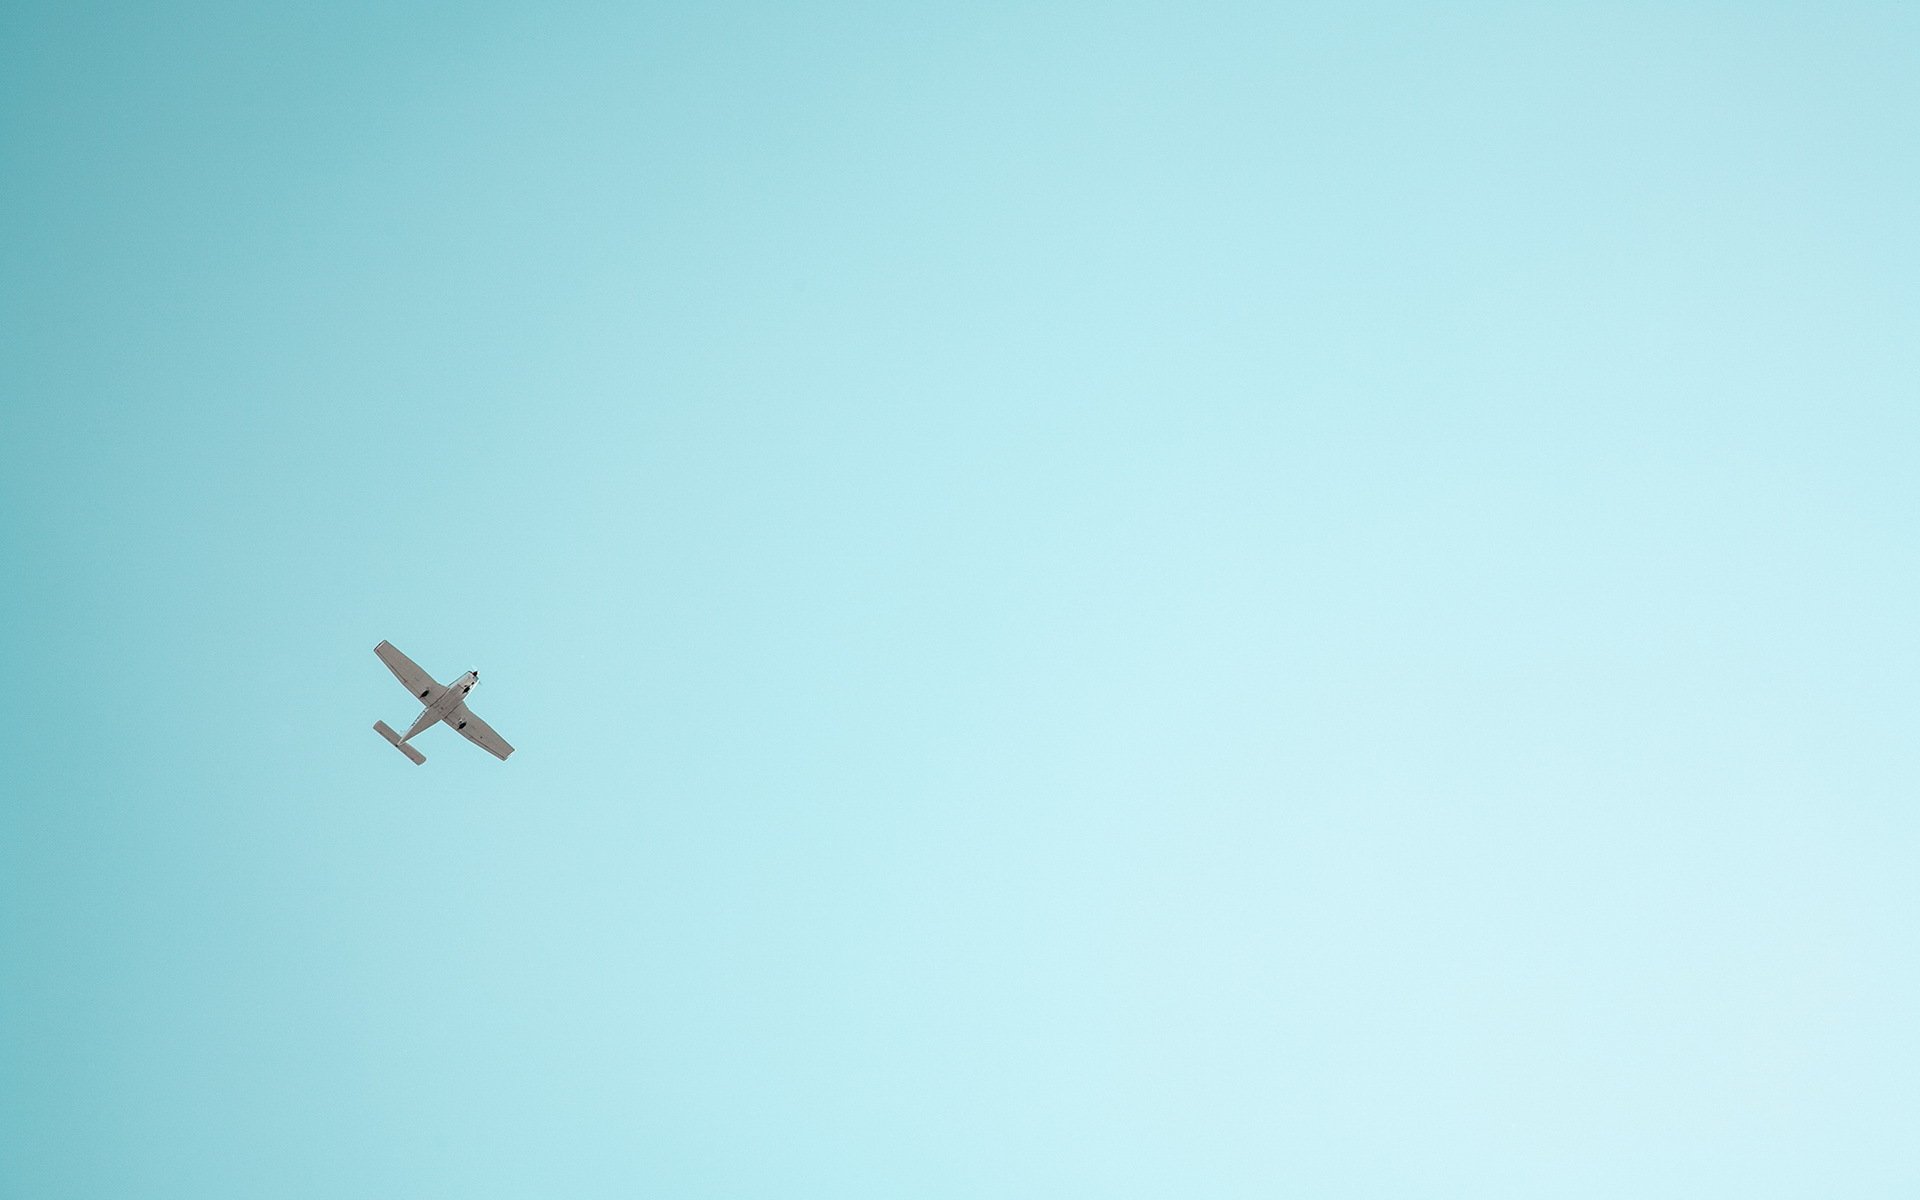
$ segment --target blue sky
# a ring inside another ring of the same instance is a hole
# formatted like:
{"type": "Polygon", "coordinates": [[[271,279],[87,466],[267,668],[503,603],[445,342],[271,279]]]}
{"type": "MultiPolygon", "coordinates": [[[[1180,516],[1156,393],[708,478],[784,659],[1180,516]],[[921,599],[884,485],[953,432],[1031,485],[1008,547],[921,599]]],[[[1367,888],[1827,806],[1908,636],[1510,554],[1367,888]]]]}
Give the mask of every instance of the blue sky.
{"type": "Polygon", "coordinates": [[[25,5],[0,15],[0,792],[0,1192],[29,1197],[1637,1197],[1887,1197],[1920,1186],[1920,884],[1915,883],[1920,271],[1920,13],[1906,5],[25,5]],[[388,637],[440,677],[481,669],[474,707],[520,748],[505,765],[435,730],[416,769],[367,728],[413,714],[370,650],[388,637]]]}

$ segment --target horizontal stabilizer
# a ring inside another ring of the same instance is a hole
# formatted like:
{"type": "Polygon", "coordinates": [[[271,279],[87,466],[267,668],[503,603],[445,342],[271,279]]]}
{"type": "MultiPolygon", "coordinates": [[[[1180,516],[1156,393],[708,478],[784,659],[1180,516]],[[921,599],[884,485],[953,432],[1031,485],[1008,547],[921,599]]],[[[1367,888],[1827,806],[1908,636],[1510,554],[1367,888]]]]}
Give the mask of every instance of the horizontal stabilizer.
{"type": "Polygon", "coordinates": [[[391,743],[417,765],[424,764],[425,756],[410,744],[401,740],[398,734],[383,721],[376,721],[373,727],[380,735],[391,743]]]}

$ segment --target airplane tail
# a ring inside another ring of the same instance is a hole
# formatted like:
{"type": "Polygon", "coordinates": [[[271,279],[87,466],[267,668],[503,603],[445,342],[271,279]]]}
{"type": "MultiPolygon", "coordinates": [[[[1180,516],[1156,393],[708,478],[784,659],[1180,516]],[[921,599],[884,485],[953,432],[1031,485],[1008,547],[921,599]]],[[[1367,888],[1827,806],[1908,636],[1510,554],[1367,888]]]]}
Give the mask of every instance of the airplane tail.
{"type": "Polygon", "coordinates": [[[401,740],[398,734],[383,721],[376,721],[372,728],[409,758],[414,764],[419,765],[425,763],[425,756],[407,742],[401,740]]]}

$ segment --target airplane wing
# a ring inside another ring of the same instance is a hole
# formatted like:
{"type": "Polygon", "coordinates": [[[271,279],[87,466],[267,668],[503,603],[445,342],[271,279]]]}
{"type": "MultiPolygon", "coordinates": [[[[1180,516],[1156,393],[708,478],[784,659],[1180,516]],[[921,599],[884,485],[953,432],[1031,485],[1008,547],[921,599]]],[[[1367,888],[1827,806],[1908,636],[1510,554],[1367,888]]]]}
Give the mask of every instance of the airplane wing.
{"type": "Polygon", "coordinates": [[[430,704],[442,694],[443,688],[416,664],[391,644],[384,640],[375,647],[375,652],[394,675],[412,694],[424,704],[430,704]]]}
{"type": "Polygon", "coordinates": [[[456,706],[445,719],[445,723],[467,739],[503,761],[515,750],[462,702],[456,706]]]}

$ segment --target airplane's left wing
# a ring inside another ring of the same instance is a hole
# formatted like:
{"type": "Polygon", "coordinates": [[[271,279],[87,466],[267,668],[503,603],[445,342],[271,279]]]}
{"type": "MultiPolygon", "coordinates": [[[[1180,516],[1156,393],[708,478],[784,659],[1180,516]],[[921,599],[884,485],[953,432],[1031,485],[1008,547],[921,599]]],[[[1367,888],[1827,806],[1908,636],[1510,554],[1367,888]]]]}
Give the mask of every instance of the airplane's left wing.
{"type": "Polygon", "coordinates": [[[467,739],[504,762],[515,749],[478,717],[463,702],[455,706],[444,722],[467,739]]]}

